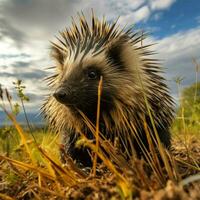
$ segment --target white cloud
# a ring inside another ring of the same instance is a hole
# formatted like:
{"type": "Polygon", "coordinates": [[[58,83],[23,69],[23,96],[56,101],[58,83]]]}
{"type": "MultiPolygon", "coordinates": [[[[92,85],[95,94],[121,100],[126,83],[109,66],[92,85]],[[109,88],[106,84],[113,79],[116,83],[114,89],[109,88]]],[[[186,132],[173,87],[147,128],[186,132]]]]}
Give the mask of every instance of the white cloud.
{"type": "Polygon", "coordinates": [[[127,24],[131,25],[137,23],[137,22],[146,20],[149,16],[150,15],[150,11],[148,7],[149,6],[144,6],[142,7],[136,11],[135,12],[131,12],[125,15],[120,17],[120,21],[119,19],[120,24],[124,25],[127,24]]]}
{"type": "MultiPolygon", "coordinates": [[[[187,86],[195,82],[195,68],[192,62],[192,58],[196,59],[199,64],[200,62],[200,42],[199,38],[200,32],[200,27],[199,27],[185,31],[182,31],[170,36],[164,38],[160,40],[157,40],[153,39],[153,41],[158,44],[155,47],[156,51],[159,53],[158,56],[161,59],[163,59],[163,64],[166,69],[166,77],[169,81],[169,84],[171,89],[174,96],[177,97],[176,85],[173,79],[178,76],[183,77],[184,77],[184,79],[182,83],[182,86],[187,86]]],[[[200,81],[200,72],[198,77],[200,81]]]]}
{"type": "MultiPolygon", "coordinates": [[[[87,4],[82,4],[83,8],[86,12],[90,11],[90,8],[94,8],[94,9],[98,16],[99,14],[101,17],[102,13],[106,14],[107,19],[112,20],[116,18],[118,16],[120,16],[120,22],[124,24],[130,23],[128,24],[138,23],[136,22],[147,20],[155,10],[158,11],[162,11],[169,8],[176,0],[117,0],[119,1],[113,0],[108,1],[106,0],[102,0],[100,1],[87,1],[87,4]]],[[[157,19],[161,17],[161,13],[155,15],[155,19],[157,19]]]]}
{"type": "Polygon", "coordinates": [[[136,22],[139,21],[141,21],[147,19],[150,15],[150,11],[148,7],[149,6],[144,6],[142,7],[135,12],[134,15],[136,22]]]}
{"type": "MultiPolygon", "coordinates": [[[[196,73],[194,64],[191,62],[194,57],[199,64],[200,62],[200,42],[199,38],[200,32],[200,26],[195,28],[184,31],[181,31],[172,35],[165,37],[161,39],[154,38],[153,36],[149,37],[144,41],[144,45],[156,44],[150,48],[159,54],[152,56],[155,58],[160,59],[164,68],[164,75],[171,90],[173,96],[176,100],[178,95],[177,92],[177,86],[174,80],[175,77],[182,77],[184,78],[181,84],[184,87],[190,85],[195,82],[195,77],[196,73]]],[[[200,73],[198,73],[198,79],[200,82],[200,73]]]]}
{"type": "Polygon", "coordinates": [[[199,38],[200,32],[200,27],[192,29],[186,31],[182,31],[175,34],[171,36],[164,38],[163,39],[159,41],[158,47],[157,47],[160,52],[162,52],[162,56],[166,59],[166,58],[175,59],[182,57],[185,59],[190,58],[193,56],[200,56],[199,54],[200,50],[200,42],[199,38]]]}
{"type": "Polygon", "coordinates": [[[169,8],[175,1],[176,0],[149,0],[150,6],[152,10],[161,10],[169,8]]]}

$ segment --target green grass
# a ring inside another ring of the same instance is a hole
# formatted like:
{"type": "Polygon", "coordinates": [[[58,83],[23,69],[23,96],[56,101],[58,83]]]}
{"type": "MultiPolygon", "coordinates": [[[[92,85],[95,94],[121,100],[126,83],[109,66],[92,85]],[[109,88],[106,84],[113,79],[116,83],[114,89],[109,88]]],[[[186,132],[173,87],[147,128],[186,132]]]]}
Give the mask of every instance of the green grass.
{"type": "Polygon", "coordinates": [[[200,82],[197,82],[188,87],[183,89],[180,96],[179,103],[180,105],[177,111],[177,115],[174,121],[174,123],[172,127],[172,133],[178,134],[182,133],[183,134],[194,134],[198,137],[200,134],[200,82]]]}
{"type": "MultiPolygon", "coordinates": [[[[31,135],[30,132],[25,132],[24,135],[26,139],[26,141],[28,145],[31,149],[33,155],[34,155],[35,159],[39,161],[41,156],[39,152],[35,146],[37,144],[55,154],[55,157],[59,158],[59,154],[58,150],[59,144],[59,136],[52,133],[42,129],[40,130],[35,130],[31,135]],[[35,144],[34,138],[36,139],[36,143],[35,144]]],[[[17,131],[13,126],[6,126],[8,127],[0,128],[0,153],[16,159],[23,160],[24,158],[24,148],[25,148],[17,131]]]]}

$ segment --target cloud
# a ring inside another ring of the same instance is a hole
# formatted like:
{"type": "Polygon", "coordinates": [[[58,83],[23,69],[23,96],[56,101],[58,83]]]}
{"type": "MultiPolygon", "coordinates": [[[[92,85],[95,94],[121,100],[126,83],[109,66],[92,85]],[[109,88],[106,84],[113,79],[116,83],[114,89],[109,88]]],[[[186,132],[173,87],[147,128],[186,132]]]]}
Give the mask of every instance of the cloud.
{"type": "Polygon", "coordinates": [[[121,16],[123,23],[131,23],[131,24],[148,19],[153,11],[152,9],[157,9],[157,10],[166,8],[172,4],[175,0],[165,0],[161,1],[153,0],[120,0],[116,1],[112,0],[109,1],[105,0],[100,1],[96,0],[95,1],[75,0],[74,1],[60,0],[55,1],[53,0],[36,0],[32,1],[28,0],[27,1],[17,0],[10,0],[6,1],[1,1],[0,14],[0,37],[6,37],[16,43],[18,47],[22,47],[24,45],[36,45],[36,42],[44,48],[44,43],[47,47],[48,40],[51,40],[56,33],[61,30],[66,26],[70,24],[70,17],[76,15],[77,11],[83,10],[88,16],[91,11],[93,7],[98,16],[102,16],[102,14],[106,14],[107,20],[114,20],[117,16],[121,16]]]}
{"type": "Polygon", "coordinates": [[[149,6],[144,6],[139,9],[134,13],[136,21],[136,22],[139,21],[146,19],[150,16],[150,11],[148,7],[149,6]]]}
{"type": "Polygon", "coordinates": [[[10,0],[4,2],[1,10],[1,15],[6,17],[10,24],[12,24],[15,28],[19,28],[23,30],[26,34],[41,37],[40,33],[44,30],[48,30],[50,34],[54,32],[54,28],[58,29],[59,26],[67,22],[67,17],[71,16],[75,10],[80,9],[79,4],[79,0],[70,1],[62,0],[53,1],[45,0],[24,1],[16,0],[10,0]],[[26,28],[29,27],[29,29],[26,28]]]}
{"type": "Polygon", "coordinates": [[[174,0],[150,0],[150,6],[152,10],[163,10],[168,8],[176,1],[174,0]]]}
{"type": "Polygon", "coordinates": [[[150,15],[150,11],[148,7],[149,6],[144,6],[142,7],[135,12],[134,13],[130,12],[130,13],[120,17],[120,21],[119,19],[120,24],[125,24],[123,25],[127,24],[128,21],[129,23],[130,24],[134,24],[140,21],[145,21],[150,15]]]}
{"type": "Polygon", "coordinates": [[[12,78],[21,80],[28,79],[33,79],[31,80],[35,79],[38,80],[44,78],[45,74],[44,71],[40,70],[35,70],[34,72],[30,71],[32,72],[25,72],[27,73],[21,72],[20,72],[17,70],[15,70],[15,73],[1,72],[1,77],[14,77],[12,78]]]}
{"type": "Polygon", "coordinates": [[[161,39],[158,44],[157,47],[162,54],[162,57],[165,59],[176,60],[183,61],[180,63],[185,63],[185,60],[191,60],[192,57],[199,57],[200,47],[200,42],[199,38],[200,32],[200,28],[198,27],[186,31],[182,31],[168,37],[161,39]]]}
{"type": "Polygon", "coordinates": [[[9,23],[6,18],[1,17],[0,20],[0,25],[1,29],[0,31],[1,35],[1,39],[6,38],[4,37],[9,38],[10,38],[19,48],[27,38],[25,33],[24,32],[13,27],[12,24],[9,23]]]}
{"type": "MultiPolygon", "coordinates": [[[[159,54],[159,58],[164,60],[163,61],[164,66],[166,69],[166,76],[169,81],[169,84],[172,91],[172,92],[176,98],[177,96],[176,85],[174,80],[173,79],[178,76],[183,77],[184,77],[184,79],[182,83],[182,86],[187,86],[194,82],[195,82],[195,68],[192,62],[192,58],[196,59],[199,64],[200,62],[200,42],[199,38],[200,32],[200,27],[198,27],[186,31],[182,31],[170,36],[164,38],[160,40],[153,39],[154,42],[158,44],[154,47],[156,47],[156,50],[159,54]]],[[[199,81],[200,79],[200,72],[199,74],[199,81]]]]}

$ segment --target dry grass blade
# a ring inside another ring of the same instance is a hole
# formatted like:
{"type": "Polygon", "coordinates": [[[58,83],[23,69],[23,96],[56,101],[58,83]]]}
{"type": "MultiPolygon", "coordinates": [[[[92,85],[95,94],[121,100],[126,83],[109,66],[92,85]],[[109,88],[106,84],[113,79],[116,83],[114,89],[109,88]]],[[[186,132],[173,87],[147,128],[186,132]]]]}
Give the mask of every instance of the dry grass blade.
{"type": "Polygon", "coordinates": [[[162,171],[161,167],[159,163],[159,160],[157,155],[156,150],[155,148],[151,137],[152,133],[150,133],[150,129],[149,131],[146,121],[144,121],[144,128],[147,138],[147,142],[148,140],[149,147],[152,157],[152,162],[153,162],[156,164],[154,165],[158,167],[158,172],[161,172],[162,171]]]}
{"type": "Polygon", "coordinates": [[[43,156],[50,162],[54,169],[59,175],[60,173],[60,177],[64,180],[63,181],[67,183],[67,185],[73,185],[78,183],[77,178],[73,172],[65,170],[61,165],[60,163],[57,163],[49,157],[47,153],[40,147],[39,148],[39,149],[43,156]]]}
{"type": "Polygon", "coordinates": [[[95,136],[96,142],[96,150],[93,161],[93,168],[92,172],[93,176],[96,176],[96,172],[97,158],[97,153],[99,149],[99,126],[100,110],[101,95],[102,87],[103,79],[102,75],[99,82],[98,91],[98,96],[97,109],[96,124],[96,132],[95,136]]]}
{"type": "Polygon", "coordinates": [[[50,180],[55,180],[55,177],[51,176],[47,171],[46,173],[46,170],[39,167],[36,167],[31,164],[29,164],[19,161],[15,160],[5,156],[0,155],[0,160],[6,160],[10,162],[15,166],[25,170],[31,170],[41,174],[42,175],[47,178],[52,179],[50,180]]]}
{"type": "Polygon", "coordinates": [[[118,165],[120,169],[127,170],[132,170],[131,166],[129,164],[125,158],[124,158],[122,153],[118,152],[116,152],[116,150],[112,144],[108,141],[107,141],[102,142],[101,140],[101,145],[106,152],[108,152],[110,158],[114,163],[118,165]]]}
{"type": "Polygon", "coordinates": [[[200,174],[195,174],[197,175],[193,175],[188,177],[184,179],[180,182],[180,185],[184,186],[194,182],[197,181],[199,181],[200,179],[200,174]]]}
{"type": "Polygon", "coordinates": [[[131,133],[134,137],[138,145],[140,146],[141,150],[142,151],[144,156],[156,176],[157,180],[160,184],[161,185],[163,185],[164,180],[162,176],[162,174],[159,170],[157,166],[156,166],[150,153],[147,149],[145,145],[144,147],[143,141],[142,141],[140,136],[135,128],[134,124],[131,122],[129,122],[127,118],[123,115],[123,119],[128,128],[131,130],[131,133]]]}
{"type": "Polygon", "coordinates": [[[189,163],[188,162],[178,158],[175,158],[176,161],[181,163],[182,165],[187,167],[188,169],[192,169],[196,171],[200,172],[200,167],[198,166],[193,165],[189,163]]]}
{"type": "Polygon", "coordinates": [[[92,144],[90,140],[82,133],[80,132],[81,135],[85,141],[87,146],[94,152],[97,154],[100,159],[101,159],[111,172],[112,172],[120,179],[128,184],[127,180],[124,178],[122,174],[120,174],[114,165],[110,160],[101,150],[100,148],[98,152],[96,150],[96,145],[92,144]]]}
{"type": "Polygon", "coordinates": [[[13,111],[12,101],[12,97],[9,93],[7,89],[5,89],[5,91],[6,97],[9,103],[11,110],[13,111]]]}
{"type": "Polygon", "coordinates": [[[1,84],[0,85],[0,98],[3,102],[3,96],[4,92],[1,84]]]}
{"type": "MultiPolygon", "coordinates": [[[[118,185],[122,191],[125,198],[127,198],[131,196],[131,189],[129,181],[118,171],[112,161],[110,161],[110,157],[109,159],[101,150],[100,148],[98,152],[95,152],[96,151],[96,146],[89,141],[84,135],[83,133],[82,135],[87,142],[87,145],[90,149],[98,155],[98,156],[112,173],[116,176],[118,185]]],[[[135,188],[134,184],[133,186],[132,184],[132,189],[135,188]]],[[[110,153],[109,151],[108,153],[110,153]]]]}
{"type": "MultiPolygon", "coordinates": [[[[110,158],[104,155],[106,161],[106,159],[114,161],[114,163],[118,165],[121,169],[126,168],[126,169],[130,169],[130,167],[127,162],[124,158],[122,154],[118,153],[112,143],[105,138],[103,134],[99,131],[98,140],[99,138],[99,147],[102,151],[101,147],[102,148],[109,154],[110,158]]],[[[95,136],[96,131],[94,126],[86,116],[80,111],[79,111],[84,120],[84,121],[87,126],[91,131],[91,133],[95,136]]],[[[89,147],[91,142],[87,139],[87,142],[89,143],[89,147]]],[[[84,138],[86,138],[84,134],[83,133],[79,132],[83,135],[84,135],[84,138]]]]}
{"type": "Polygon", "coordinates": [[[15,199],[5,194],[0,193],[0,199],[5,200],[15,200],[15,199]]]}
{"type": "Polygon", "coordinates": [[[159,135],[156,128],[153,117],[151,112],[150,107],[147,100],[145,93],[144,96],[148,112],[151,122],[153,128],[154,134],[152,134],[152,138],[155,138],[156,144],[158,145],[158,149],[161,157],[164,163],[165,168],[168,174],[170,179],[173,180],[174,180],[175,176],[174,178],[172,167],[170,165],[168,157],[162,144],[160,140],[159,135]]]}
{"type": "Polygon", "coordinates": [[[35,190],[33,189],[37,188],[43,192],[49,194],[53,195],[57,197],[60,197],[66,199],[66,195],[65,197],[64,194],[59,193],[60,191],[59,192],[53,191],[49,189],[42,187],[39,186],[35,184],[36,185],[32,185],[31,188],[31,189],[35,190]]]}
{"type": "MultiPolygon", "coordinates": [[[[163,162],[168,175],[171,180],[175,181],[175,175],[174,177],[172,166],[170,165],[170,161],[160,140],[160,138],[157,130],[156,127],[153,117],[153,112],[150,105],[149,104],[147,97],[147,95],[145,93],[144,85],[140,74],[139,71],[139,69],[137,69],[137,73],[141,86],[144,99],[148,115],[150,119],[151,124],[153,129],[153,134],[150,133],[153,139],[157,145],[158,146],[158,150],[163,162]]],[[[162,179],[166,181],[166,179],[163,175],[162,177],[162,173],[161,172],[162,179]]],[[[165,182],[163,182],[163,185],[165,185],[165,182]]],[[[153,164],[155,165],[154,161],[153,164]]],[[[158,167],[161,168],[161,167],[162,166],[158,167]]]]}
{"type": "Polygon", "coordinates": [[[32,194],[34,196],[34,200],[41,200],[40,196],[33,190],[35,189],[29,189],[27,190],[21,194],[19,198],[22,199],[26,199],[26,195],[32,194]]]}
{"type": "Polygon", "coordinates": [[[68,156],[64,148],[65,147],[61,147],[60,149],[63,155],[64,155],[65,163],[67,163],[67,164],[66,168],[67,167],[71,170],[75,172],[79,177],[79,178],[83,178],[84,179],[88,177],[88,176],[84,171],[77,167],[77,166],[69,155],[68,156]]]}
{"type": "Polygon", "coordinates": [[[6,114],[10,120],[11,120],[20,136],[23,146],[24,145],[26,150],[28,154],[30,159],[31,159],[32,163],[34,163],[34,159],[32,157],[31,152],[27,144],[27,140],[24,133],[22,128],[21,127],[17,122],[14,116],[15,115],[10,114],[6,109],[2,107],[3,110],[6,114]]]}

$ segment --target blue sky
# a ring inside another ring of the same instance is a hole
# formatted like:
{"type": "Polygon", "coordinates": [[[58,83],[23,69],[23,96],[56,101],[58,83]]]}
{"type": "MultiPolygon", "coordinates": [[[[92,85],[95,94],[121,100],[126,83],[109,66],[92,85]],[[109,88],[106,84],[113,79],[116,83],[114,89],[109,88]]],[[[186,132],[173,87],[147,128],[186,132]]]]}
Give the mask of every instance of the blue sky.
{"type": "Polygon", "coordinates": [[[178,0],[173,3],[170,8],[169,8],[164,11],[158,11],[153,14],[150,18],[150,19],[146,21],[141,25],[152,27],[157,27],[157,29],[152,33],[159,38],[162,38],[170,35],[180,31],[184,31],[189,29],[194,28],[200,25],[200,2],[197,0],[178,0]]]}
{"type": "MultiPolygon", "coordinates": [[[[155,58],[162,59],[166,74],[165,75],[173,97],[177,100],[177,92],[176,85],[173,80],[175,76],[181,76],[185,78],[182,83],[183,87],[192,84],[195,80],[195,71],[192,62],[192,57],[196,58],[197,62],[200,62],[200,0],[102,0],[70,0],[0,0],[0,83],[14,93],[14,87],[12,83],[16,78],[22,79],[27,87],[26,91],[27,95],[31,97],[31,102],[26,104],[28,112],[39,113],[39,108],[45,95],[48,91],[42,79],[47,73],[44,68],[52,65],[49,55],[49,40],[53,40],[56,34],[65,27],[70,25],[71,20],[71,16],[76,16],[76,13],[81,10],[85,13],[87,17],[90,15],[91,8],[93,8],[97,16],[101,17],[105,15],[108,21],[113,21],[120,15],[119,23],[123,26],[124,24],[131,25],[135,24],[136,28],[145,30],[151,33],[147,41],[148,42],[158,43],[153,47],[158,53],[155,58]]],[[[2,117],[0,113],[0,121],[2,117]]]]}

